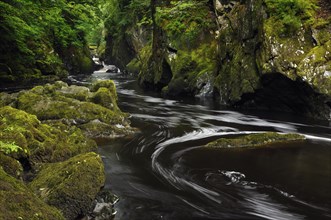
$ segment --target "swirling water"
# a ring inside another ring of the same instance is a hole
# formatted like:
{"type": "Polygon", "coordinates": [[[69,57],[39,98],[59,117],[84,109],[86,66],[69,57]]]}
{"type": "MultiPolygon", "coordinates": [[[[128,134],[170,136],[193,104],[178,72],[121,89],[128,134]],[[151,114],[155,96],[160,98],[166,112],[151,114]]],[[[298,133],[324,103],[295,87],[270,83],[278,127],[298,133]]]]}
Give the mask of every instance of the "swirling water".
{"type": "Polygon", "coordinates": [[[117,73],[113,74],[101,71],[93,73],[92,78],[103,79],[112,79],[116,82],[120,108],[131,114],[132,126],[139,128],[141,132],[131,137],[103,142],[99,149],[105,163],[107,179],[106,188],[110,189],[121,198],[116,205],[117,214],[114,218],[119,220],[162,219],[174,220],[179,219],[298,219],[331,219],[331,128],[329,122],[318,122],[286,114],[278,114],[266,112],[240,112],[222,108],[212,101],[192,100],[173,100],[161,98],[156,94],[143,92],[132,77],[117,73]],[[262,132],[265,131],[294,132],[306,135],[308,142],[294,144],[255,149],[209,149],[203,146],[208,142],[224,136],[262,132]]]}

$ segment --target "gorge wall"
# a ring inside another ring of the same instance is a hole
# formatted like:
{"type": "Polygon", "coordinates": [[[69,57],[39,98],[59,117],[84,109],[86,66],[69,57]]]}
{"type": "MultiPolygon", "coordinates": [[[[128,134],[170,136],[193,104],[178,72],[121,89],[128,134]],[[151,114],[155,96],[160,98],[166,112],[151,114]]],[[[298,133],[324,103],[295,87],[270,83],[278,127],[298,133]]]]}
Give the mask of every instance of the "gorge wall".
{"type": "Polygon", "coordinates": [[[331,3],[324,0],[297,0],[293,1],[285,0],[281,1],[269,0],[242,0],[232,1],[226,0],[184,1],[147,1],[133,13],[127,14],[128,10],[136,8],[136,1],[116,1],[122,5],[118,9],[131,18],[116,31],[108,31],[109,40],[105,56],[114,58],[116,65],[139,74],[139,82],[144,88],[157,90],[170,97],[207,95],[217,97],[222,104],[240,107],[266,109],[291,112],[317,118],[330,118],[331,94],[331,3]]]}

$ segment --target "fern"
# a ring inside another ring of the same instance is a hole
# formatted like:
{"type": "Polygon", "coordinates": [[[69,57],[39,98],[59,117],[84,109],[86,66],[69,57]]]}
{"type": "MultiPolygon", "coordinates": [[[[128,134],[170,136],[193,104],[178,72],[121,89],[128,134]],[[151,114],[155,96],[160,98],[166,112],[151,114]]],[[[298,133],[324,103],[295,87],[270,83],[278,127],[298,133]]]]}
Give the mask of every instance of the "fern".
{"type": "Polygon", "coordinates": [[[5,142],[0,141],[0,152],[4,152],[3,153],[8,155],[9,154],[16,153],[20,151],[24,151],[26,154],[26,150],[22,150],[24,149],[20,147],[15,144],[15,142],[7,143],[3,143],[5,142]]]}

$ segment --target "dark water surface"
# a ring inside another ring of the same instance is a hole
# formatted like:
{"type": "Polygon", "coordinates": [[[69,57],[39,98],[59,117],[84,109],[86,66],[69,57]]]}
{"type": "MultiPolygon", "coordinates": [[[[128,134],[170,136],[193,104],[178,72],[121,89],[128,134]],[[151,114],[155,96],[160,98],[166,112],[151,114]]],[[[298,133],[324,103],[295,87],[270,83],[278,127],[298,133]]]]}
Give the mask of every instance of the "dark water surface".
{"type": "Polygon", "coordinates": [[[223,109],[212,102],[198,100],[178,101],[160,98],[155,94],[143,93],[133,78],[119,74],[111,74],[100,71],[94,73],[93,78],[115,80],[119,98],[119,105],[122,110],[131,114],[132,126],[139,128],[141,132],[135,136],[104,143],[99,150],[105,163],[107,179],[106,188],[110,189],[121,198],[116,205],[117,213],[115,219],[120,220],[167,219],[171,220],[182,219],[290,219],[331,219],[331,128],[329,122],[318,122],[290,115],[265,112],[241,112],[223,109]],[[283,146],[275,146],[258,149],[208,149],[202,145],[224,136],[252,133],[262,131],[295,132],[306,135],[309,140],[305,143],[299,143],[283,146]]]}

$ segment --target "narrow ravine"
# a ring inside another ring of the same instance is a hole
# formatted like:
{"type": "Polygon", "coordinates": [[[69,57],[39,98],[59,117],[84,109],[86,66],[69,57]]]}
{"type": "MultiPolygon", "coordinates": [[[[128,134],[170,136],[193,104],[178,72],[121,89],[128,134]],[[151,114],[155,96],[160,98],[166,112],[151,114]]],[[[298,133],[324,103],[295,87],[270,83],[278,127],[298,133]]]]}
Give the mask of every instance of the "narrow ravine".
{"type": "Polygon", "coordinates": [[[113,79],[117,86],[120,109],[131,114],[132,126],[139,128],[141,132],[134,136],[103,143],[99,149],[105,164],[107,178],[106,187],[119,196],[120,200],[116,205],[117,214],[114,218],[118,220],[151,219],[317,219],[331,219],[331,188],[331,128],[329,122],[319,122],[284,114],[270,114],[266,112],[239,112],[223,108],[211,101],[195,100],[172,100],[161,98],[156,94],[143,92],[138,86],[135,79],[122,73],[107,73],[102,70],[94,73],[91,78],[104,79],[113,79]],[[208,149],[202,145],[223,136],[261,132],[263,131],[291,132],[303,134],[307,137],[308,141],[304,143],[294,143],[286,147],[281,146],[246,150],[236,150],[230,151],[208,149]]]}

